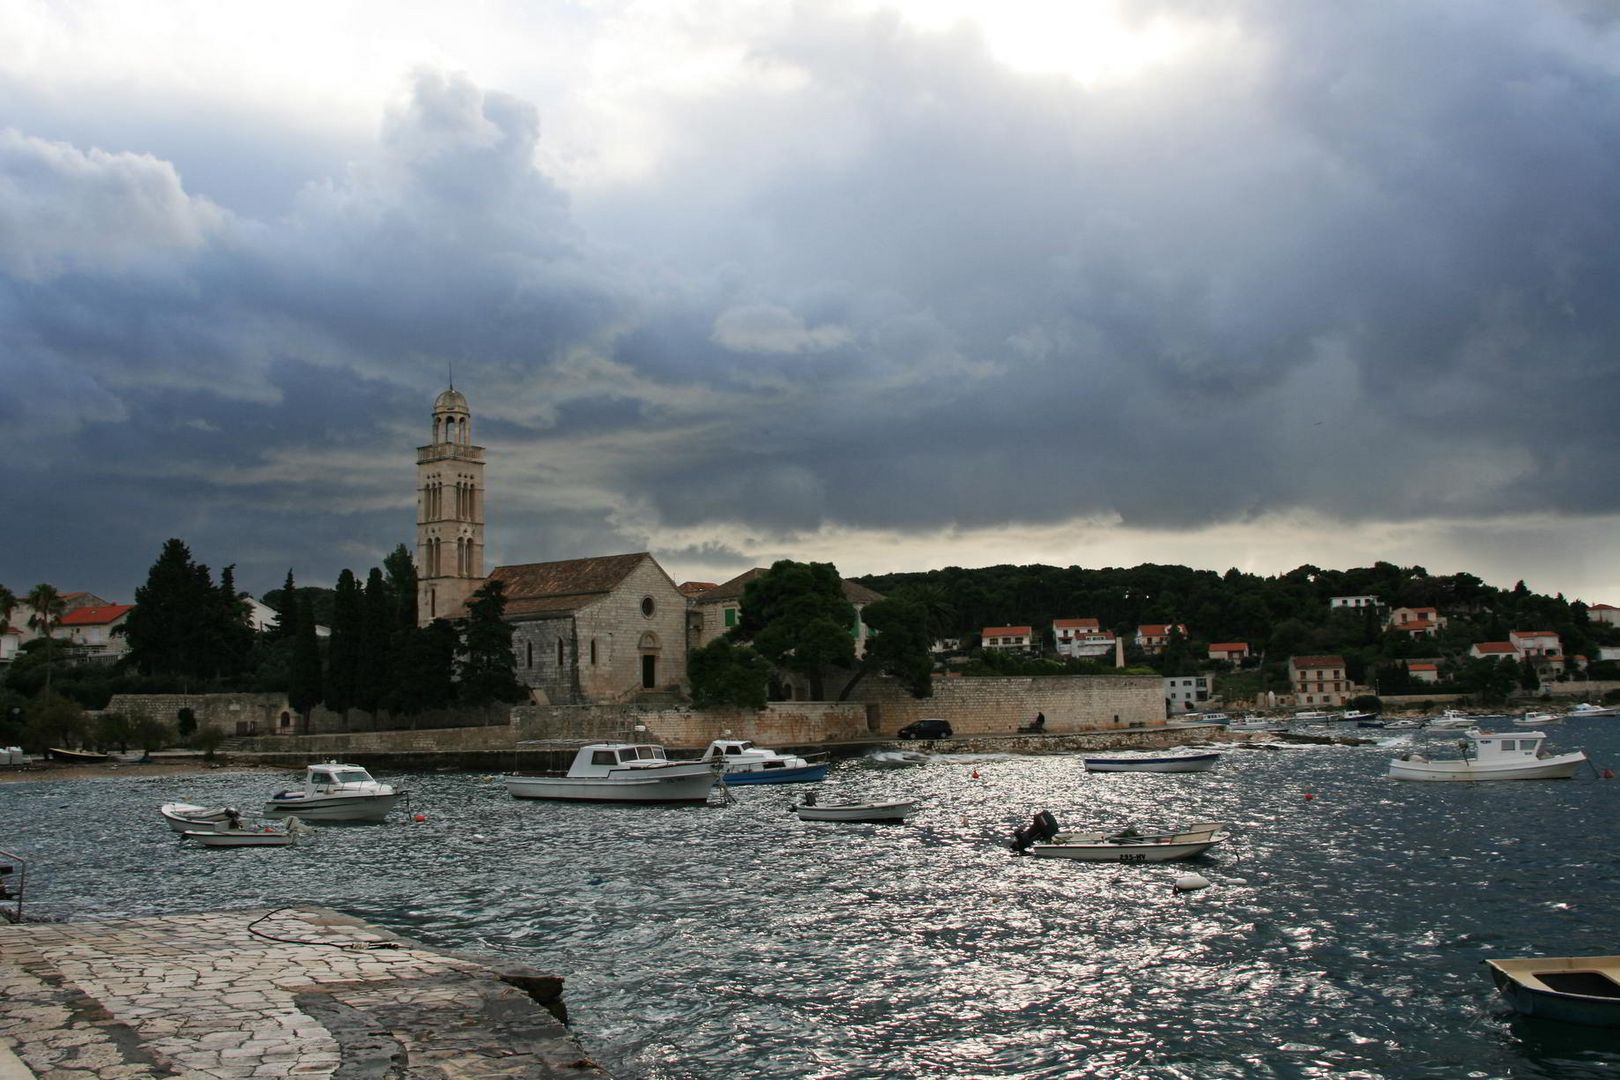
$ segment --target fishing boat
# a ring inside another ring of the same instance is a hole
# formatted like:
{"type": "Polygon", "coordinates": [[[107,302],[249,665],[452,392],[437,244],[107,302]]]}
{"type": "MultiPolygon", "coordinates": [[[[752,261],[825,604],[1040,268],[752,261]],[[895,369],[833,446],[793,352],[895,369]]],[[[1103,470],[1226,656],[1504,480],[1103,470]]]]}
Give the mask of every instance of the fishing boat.
{"type": "Polygon", "coordinates": [[[825,754],[813,760],[760,747],[747,740],[716,739],[711,742],[699,760],[708,763],[723,763],[725,784],[750,784],[812,782],[824,779],[830,766],[825,754]]]}
{"type": "Polygon", "coordinates": [[[1423,727],[1423,723],[1419,720],[1408,718],[1404,718],[1386,722],[1384,725],[1385,730],[1391,731],[1400,730],[1415,730],[1423,727]]]}
{"type": "Polygon", "coordinates": [[[1391,762],[1388,774],[1394,779],[1425,781],[1479,781],[1553,779],[1568,779],[1588,759],[1581,751],[1549,756],[1544,747],[1546,733],[1538,731],[1488,733],[1476,729],[1467,731],[1463,758],[1436,761],[1416,752],[1401,755],[1391,762]]]}
{"type": "Polygon", "coordinates": [[[720,762],[700,761],[673,762],[668,759],[664,747],[654,744],[614,743],[592,743],[579,748],[568,771],[530,775],[508,775],[503,780],[513,798],[604,802],[667,803],[706,802],[710,789],[723,772],[720,762]]]}
{"type": "Polygon", "coordinates": [[[235,808],[222,806],[212,808],[181,802],[171,802],[160,805],[160,813],[172,831],[183,833],[189,831],[216,831],[220,829],[239,827],[240,814],[235,808]]]}
{"type": "Polygon", "coordinates": [[[302,788],[285,790],[270,797],[265,805],[264,814],[272,818],[293,815],[308,821],[380,822],[406,794],[390,785],[376,781],[364,767],[330,761],[307,766],[302,788]]]}
{"type": "Polygon", "coordinates": [[[1513,718],[1512,723],[1521,726],[1532,726],[1552,724],[1561,722],[1563,717],[1554,713],[1542,711],[1528,711],[1522,715],[1513,718]]]}
{"type": "Polygon", "coordinates": [[[1227,713],[1215,711],[1217,712],[1196,713],[1185,718],[1188,722],[1220,725],[1224,726],[1229,723],[1231,719],[1227,713]]]}
{"type": "Polygon", "coordinates": [[[1286,729],[1286,725],[1279,721],[1256,714],[1251,714],[1227,723],[1227,732],[1247,732],[1280,733],[1286,729]]]}
{"type": "Polygon", "coordinates": [[[1313,724],[1329,722],[1335,718],[1323,710],[1301,710],[1292,714],[1291,722],[1298,724],[1313,724]]]}
{"type": "Polygon", "coordinates": [[[1497,988],[1514,1010],[1524,1015],[1589,1026],[1620,1027],[1620,956],[1577,956],[1573,957],[1534,957],[1484,961],[1497,988]]]}
{"type": "Polygon", "coordinates": [[[209,848],[275,847],[289,846],[295,843],[296,831],[290,827],[276,829],[268,825],[257,829],[229,829],[206,831],[189,830],[181,834],[183,838],[193,840],[209,848]]]}
{"type": "Polygon", "coordinates": [[[863,761],[870,766],[882,768],[898,768],[928,764],[932,759],[930,755],[922,752],[905,750],[893,750],[889,751],[873,751],[864,756],[863,761]]]}
{"type": "Polygon", "coordinates": [[[65,763],[89,764],[96,763],[104,763],[114,760],[112,756],[105,753],[73,750],[59,747],[48,747],[45,753],[49,759],[65,763]]]}
{"type": "Polygon", "coordinates": [[[1083,765],[1086,772],[1134,772],[1179,773],[1205,772],[1212,769],[1222,756],[1218,753],[1212,752],[1152,755],[1144,754],[1102,758],[1083,758],[1083,765]]]}
{"type": "Polygon", "coordinates": [[[1035,815],[1031,824],[1015,831],[1013,845],[1015,851],[1039,857],[1101,862],[1140,863],[1172,861],[1197,857],[1230,837],[1224,823],[1215,821],[1197,822],[1178,829],[1144,830],[1127,825],[1118,829],[1067,833],[1060,831],[1055,818],[1046,810],[1035,815]]]}
{"type": "Polygon", "coordinates": [[[1353,723],[1361,727],[1381,727],[1385,726],[1379,714],[1375,712],[1356,710],[1347,710],[1335,718],[1340,722],[1353,723]]]}
{"type": "Polygon", "coordinates": [[[1439,716],[1431,718],[1428,723],[1431,728],[1455,729],[1465,729],[1474,727],[1484,718],[1463,713],[1454,709],[1447,709],[1439,716]]]}
{"type": "Polygon", "coordinates": [[[1566,715],[1572,718],[1589,717],[1610,717],[1620,715],[1620,704],[1614,705],[1596,705],[1583,702],[1572,706],[1566,715]]]}
{"type": "Polygon", "coordinates": [[[855,803],[818,803],[814,792],[808,792],[801,802],[792,805],[790,809],[802,821],[854,822],[875,823],[901,823],[917,809],[916,800],[855,803]]]}

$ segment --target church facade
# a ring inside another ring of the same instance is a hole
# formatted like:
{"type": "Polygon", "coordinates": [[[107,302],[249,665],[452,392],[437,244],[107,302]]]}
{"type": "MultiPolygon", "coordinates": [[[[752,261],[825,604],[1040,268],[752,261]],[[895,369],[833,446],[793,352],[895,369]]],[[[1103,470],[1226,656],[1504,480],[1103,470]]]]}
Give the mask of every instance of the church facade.
{"type": "Polygon", "coordinates": [[[472,444],[470,407],[465,396],[451,387],[435,399],[431,442],[417,450],[417,530],[418,616],[423,626],[437,618],[462,618],[471,595],[491,579],[503,582],[507,621],[512,624],[516,675],[538,704],[591,704],[633,701],[649,693],[683,692],[686,686],[687,600],[669,576],[647,552],[495,567],[485,574],[485,448],[472,444]]]}

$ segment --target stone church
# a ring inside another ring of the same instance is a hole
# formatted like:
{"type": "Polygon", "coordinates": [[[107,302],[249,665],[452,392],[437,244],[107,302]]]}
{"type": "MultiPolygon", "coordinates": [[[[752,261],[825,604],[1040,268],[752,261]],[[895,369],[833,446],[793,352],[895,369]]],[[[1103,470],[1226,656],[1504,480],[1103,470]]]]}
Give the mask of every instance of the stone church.
{"type": "Polygon", "coordinates": [[[619,703],[684,688],[686,678],[687,598],[648,552],[496,567],[484,572],[485,522],[484,448],[472,443],[471,416],[466,397],[452,387],[438,395],[433,407],[432,441],[417,452],[417,531],[418,611],[421,622],[464,616],[467,599],[489,579],[504,582],[507,620],[512,624],[517,676],[538,702],[553,704],[619,703]]]}

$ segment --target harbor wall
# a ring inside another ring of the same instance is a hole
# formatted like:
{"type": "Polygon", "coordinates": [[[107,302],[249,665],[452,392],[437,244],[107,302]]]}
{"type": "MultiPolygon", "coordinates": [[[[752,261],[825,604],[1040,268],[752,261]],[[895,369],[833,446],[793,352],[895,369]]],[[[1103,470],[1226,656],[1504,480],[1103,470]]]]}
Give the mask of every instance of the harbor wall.
{"type": "Polygon", "coordinates": [[[759,710],[736,708],[698,710],[687,707],[654,708],[606,705],[560,706],[520,706],[511,710],[518,741],[613,739],[650,739],[671,747],[704,747],[715,738],[749,739],[766,746],[804,745],[869,737],[866,706],[859,703],[811,702],[774,702],[759,710]]]}
{"type": "Polygon", "coordinates": [[[900,727],[923,718],[943,718],[950,722],[957,736],[1010,733],[1031,722],[1037,712],[1045,714],[1047,733],[1058,733],[1164,725],[1165,713],[1162,680],[1156,677],[1112,676],[1020,676],[1012,677],[935,677],[932,698],[915,699],[894,679],[867,679],[858,684],[853,695],[866,705],[872,733],[891,737],[900,727]]]}

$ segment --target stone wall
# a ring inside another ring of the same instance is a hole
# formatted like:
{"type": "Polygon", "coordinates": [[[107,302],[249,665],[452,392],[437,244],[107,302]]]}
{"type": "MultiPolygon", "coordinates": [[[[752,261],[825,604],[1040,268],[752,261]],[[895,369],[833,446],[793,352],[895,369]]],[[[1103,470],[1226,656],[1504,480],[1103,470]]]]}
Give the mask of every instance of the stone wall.
{"type": "Polygon", "coordinates": [[[180,708],[191,708],[200,730],[207,727],[217,728],[228,736],[254,734],[271,734],[282,728],[281,721],[284,713],[295,726],[299,720],[289,707],[285,694],[119,694],[113,695],[103,712],[118,713],[133,719],[152,719],[174,727],[180,708]]]}
{"type": "Polygon", "coordinates": [[[795,746],[868,738],[867,708],[861,703],[777,702],[758,712],[750,709],[698,710],[687,708],[658,709],[608,705],[580,706],[521,706],[512,710],[519,740],[645,739],[676,748],[701,748],[717,737],[750,739],[767,746],[795,746]]]}
{"type": "Polygon", "coordinates": [[[496,726],[443,728],[412,730],[392,730],[299,736],[273,736],[248,739],[233,745],[233,752],[258,753],[294,753],[316,758],[346,758],[358,755],[408,753],[462,753],[512,750],[516,747],[517,730],[511,723],[496,726]]]}
{"type": "Polygon", "coordinates": [[[858,684],[852,696],[866,704],[871,734],[892,736],[900,727],[922,718],[937,717],[949,720],[957,736],[1008,733],[1030,723],[1038,711],[1046,716],[1045,730],[1051,733],[1160,725],[1165,723],[1162,681],[1157,677],[1111,676],[1043,676],[1039,677],[935,677],[932,698],[916,699],[891,679],[869,677],[858,684]]]}

